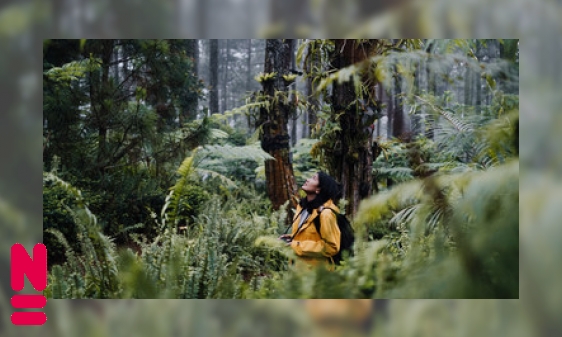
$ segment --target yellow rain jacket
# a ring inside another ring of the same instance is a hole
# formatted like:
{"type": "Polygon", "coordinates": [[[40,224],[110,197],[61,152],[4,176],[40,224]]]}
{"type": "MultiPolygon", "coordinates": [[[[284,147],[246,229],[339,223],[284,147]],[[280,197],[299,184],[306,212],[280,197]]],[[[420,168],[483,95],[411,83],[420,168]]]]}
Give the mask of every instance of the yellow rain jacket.
{"type": "MultiPolygon", "coordinates": [[[[301,206],[299,204],[296,211],[297,217],[293,220],[292,229],[292,238],[291,247],[299,258],[299,260],[306,262],[308,265],[315,266],[321,263],[327,263],[332,261],[331,257],[339,251],[340,247],[340,238],[341,234],[337,222],[336,215],[328,209],[325,210],[320,213],[320,236],[314,223],[319,214],[318,209],[314,209],[299,229],[300,220],[303,215],[301,206]]],[[[339,209],[330,199],[321,207],[330,208],[339,213],[339,209]]]]}

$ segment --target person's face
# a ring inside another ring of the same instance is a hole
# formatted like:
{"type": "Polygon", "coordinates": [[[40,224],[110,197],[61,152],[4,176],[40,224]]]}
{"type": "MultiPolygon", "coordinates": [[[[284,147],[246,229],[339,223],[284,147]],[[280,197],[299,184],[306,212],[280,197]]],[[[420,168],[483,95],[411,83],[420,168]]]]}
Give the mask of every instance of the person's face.
{"type": "Polygon", "coordinates": [[[302,186],[303,191],[307,193],[314,193],[318,194],[320,191],[318,176],[318,174],[314,174],[311,178],[307,179],[303,185],[302,186]]]}

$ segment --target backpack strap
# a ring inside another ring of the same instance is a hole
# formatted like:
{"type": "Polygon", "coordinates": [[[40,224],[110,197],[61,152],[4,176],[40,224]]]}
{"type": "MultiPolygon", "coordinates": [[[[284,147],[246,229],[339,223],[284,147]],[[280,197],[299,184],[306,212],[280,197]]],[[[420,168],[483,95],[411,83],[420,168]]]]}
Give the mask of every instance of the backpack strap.
{"type": "Polygon", "coordinates": [[[302,208],[300,212],[295,216],[294,216],[293,220],[289,226],[288,225],[284,233],[285,234],[287,234],[289,230],[292,226],[292,225],[296,219],[297,219],[299,215],[301,215],[304,210],[304,208],[302,208]]]}
{"type": "Polygon", "coordinates": [[[322,236],[320,232],[320,216],[322,211],[326,209],[329,209],[337,216],[338,213],[336,211],[329,207],[320,206],[318,209],[318,216],[314,219],[314,223],[317,231],[321,239],[322,239],[322,236]]]}
{"type": "MultiPolygon", "coordinates": [[[[333,213],[337,215],[338,213],[331,208],[322,206],[321,205],[318,209],[318,214],[317,218],[314,219],[314,223],[318,234],[320,237],[322,241],[323,239],[320,230],[320,215],[322,211],[326,209],[330,209],[333,213]]],[[[328,257],[328,259],[332,265],[336,265],[335,264],[334,256],[332,256],[328,257]]]]}

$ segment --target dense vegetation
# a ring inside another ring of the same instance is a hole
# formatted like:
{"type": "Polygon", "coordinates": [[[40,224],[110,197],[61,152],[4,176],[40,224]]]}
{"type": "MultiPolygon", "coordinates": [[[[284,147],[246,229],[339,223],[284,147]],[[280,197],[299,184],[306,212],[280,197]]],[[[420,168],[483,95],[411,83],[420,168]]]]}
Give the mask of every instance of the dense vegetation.
{"type": "MultiPolygon", "coordinates": [[[[510,40],[316,40],[300,41],[292,51],[295,68],[255,74],[256,81],[271,93],[256,90],[233,110],[209,114],[202,65],[213,68],[214,58],[195,57],[192,41],[164,40],[51,40],[44,45],[44,168],[43,180],[44,240],[49,252],[49,298],[65,298],[518,298],[519,282],[518,41],[510,40]],[[293,255],[276,237],[284,231],[293,201],[287,198],[283,208],[273,203],[270,180],[272,158],[287,164],[297,185],[319,168],[346,182],[342,207],[353,221],[358,237],[354,255],[333,273],[320,268],[307,273],[290,269],[286,260],[293,255]],[[369,51],[361,58],[345,59],[348,46],[369,51]],[[354,183],[352,171],[362,172],[361,183],[354,183]],[[265,124],[285,124],[273,133],[265,124]],[[277,147],[272,139],[284,142],[277,147]]],[[[226,62],[221,69],[241,70],[244,44],[226,44],[226,62]]],[[[239,85],[240,77],[224,75],[221,94],[239,85]]],[[[247,63],[247,73],[256,68],[247,63]]],[[[255,90],[255,83],[246,87],[255,90]]]]}

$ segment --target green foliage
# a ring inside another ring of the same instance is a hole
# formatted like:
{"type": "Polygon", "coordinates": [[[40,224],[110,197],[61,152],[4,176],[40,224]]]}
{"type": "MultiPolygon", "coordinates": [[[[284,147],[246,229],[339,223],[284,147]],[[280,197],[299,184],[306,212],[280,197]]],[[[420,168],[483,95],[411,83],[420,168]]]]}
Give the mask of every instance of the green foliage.
{"type": "Polygon", "coordinates": [[[48,297],[60,295],[64,298],[115,298],[119,296],[121,290],[117,278],[117,267],[115,246],[112,240],[103,234],[95,216],[90,211],[82,197],[82,192],[52,174],[46,174],[44,179],[53,183],[70,195],[76,204],[75,209],[66,208],[73,218],[76,227],[77,241],[80,245],[81,253],[77,254],[72,248],[63,234],[54,228],[47,229],[46,233],[53,235],[58,239],[61,245],[65,247],[66,261],[62,266],[55,266],[49,275],[48,286],[44,293],[48,297]]]}
{"type": "MultiPolygon", "coordinates": [[[[286,208],[272,213],[270,201],[259,191],[264,161],[273,159],[259,147],[260,127],[251,139],[228,125],[229,119],[246,113],[254,124],[278,104],[294,104],[288,92],[278,91],[271,97],[256,92],[248,98],[246,105],[226,114],[191,121],[183,112],[198,90],[178,43],[167,41],[140,41],[125,44],[120,52],[132,56],[132,69],[141,69],[146,64],[154,76],[130,75],[137,80],[134,92],[124,93],[131,83],[119,83],[103,68],[87,70],[79,59],[65,60],[45,65],[45,109],[48,125],[44,135],[46,164],[57,154],[63,154],[60,167],[44,176],[45,237],[62,263],[50,267],[48,297],[59,298],[334,298],[347,297],[448,298],[517,297],[518,282],[518,160],[518,96],[505,89],[514,75],[506,71],[503,83],[499,75],[506,70],[503,63],[481,63],[472,42],[449,41],[424,45],[418,40],[383,41],[375,56],[337,72],[323,71],[334,48],[334,41],[310,42],[298,52],[318,94],[325,94],[332,85],[353,80],[356,97],[349,106],[334,108],[326,98],[319,114],[314,139],[303,139],[291,150],[297,183],[319,169],[341,164],[343,121],[355,112],[353,141],[364,147],[370,135],[366,130],[380,116],[367,83],[392,84],[397,76],[402,80],[400,100],[425,122],[431,137],[412,137],[407,143],[394,139],[376,144],[381,152],[372,165],[379,193],[363,202],[353,222],[358,237],[354,254],[333,272],[320,268],[303,271],[286,263],[296,255],[276,237],[285,230],[286,208]],[[452,65],[464,67],[481,75],[482,89],[490,95],[486,104],[467,106],[450,91],[427,93],[416,89],[415,71],[423,62],[445,82],[456,83],[449,73],[452,65]],[[94,123],[91,112],[107,114],[94,123]],[[167,59],[181,71],[169,72],[167,59]],[[87,95],[92,88],[97,100],[87,95]],[[104,85],[98,81],[109,75],[104,85]]],[[[102,58],[104,42],[89,42],[83,46],[102,58]]],[[[309,103],[299,97],[297,108],[306,111],[309,103]]]]}
{"type": "Polygon", "coordinates": [[[43,242],[47,248],[48,258],[49,265],[64,263],[65,259],[64,252],[66,248],[59,242],[55,236],[49,233],[49,230],[57,230],[69,240],[74,251],[79,251],[79,243],[77,239],[76,227],[74,224],[71,212],[63,206],[74,207],[74,198],[69,196],[64,189],[50,182],[45,182],[43,190],[43,242]]]}
{"type": "Polygon", "coordinates": [[[233,180],[251,182],[255,182],[256,178],[255,169],[267,160],[274,159],[268,153],[262,150],[258,142],[252,144],[241,146],[232,146],[227,144],[222,146],[214,145],[207,145],[201,151],[197,170],[201,176],[205,179],[209,177],[218,178],[228,187],[231,188],[237,187],[233,180]]]}
{"type": "Polygon", "coordinates": [[[61,67],[54,67],[45,72],[45,76],[50,80],[57,82],[65,82],[76,81],[84,77],[87,73],[99,70],[101,61],[99,58],[95,58],[91,57],[92,58],[77,61],[73,61],[69,63],[65,64],[61,67]]]}
{"type": "Polygon", "coordinates": [[[438,178],[401,184],[362,203],[353,225],[360,234],[355,249],[355,255],[345,261],[344,265],[331,272],[322,267],[308,270],[293,269],[265,280],[259,289],[252,294],[251,298],[370,298],[518,298],[518,257],[519,253],[518,238],[518,194],[519,164],[517,160],[486,171],[467,174],[443,175],[438,178]],[[385,235],[383,240],[369,241],[364,238],[372,228],[392,228],[385,235]]]}
{"type": "Polygon", "coordinates": [[[517,265],[518,245],[518,162],[514,161],[486,172],[439,177],[422,183],[417,181],[401,186],[371,199],[362,204],[356,223],[367,227],[396,226],[401,236],[390,235],[392,245],[405,252],[398,275],[398,286],[387,294],[393,297],[517,297],[517,265]],[[503,267],[490,267],[497,263],[504,263],[503,267]],[[434,275],[442,275],[437,281],[434,275]]]}
{"type": "Polygon", "coordinates": [[[421,174],[441,168],[446,168],[447,162],[453,159],[444,153],[437,151],[436,144],[432,141],[424,137],[420,137],[410,143],[405,143],[395,139],[378,143],[381,152],[373,163],[373,170],[374,178],[380,183],[386,184],[388,178],[394,182],[405,182],[413,179],[421,174]]]}
{"type": "MultiPolygon", "coordinates": [[[[59,298],[130,298],[243,298],[253,284],[273,271],[283,269],[286,262],[282,256],[266,247],[253,245],[259,236],[275,237],[285,217],[272,213],[269,217],[258,216],[255,212],[260,211],[254,198],[259,198],[263,202],[264,198],[247,191],[245,195],[233,195],[223,204],[218,201],[209,201],[184,234],[177,234],[176,230],[164,225],[174,220],[170,215],[161,221],[162,232],[152,241],[139,234],[130,234],[138,246],[140,256],[127,249],[118,252],[110,240],[102,234],[95,218],[85,205],[82,211],[72,213],[81,238],[83,254],[77,254],[68,244],[64,236],[59,231],[49,230],[66,249],[67,262],[61,265],[54,266],[49,276],[49,287],[45,292],[48,297],[59,298]]],[[[182,185],[182,178],[187,176],[189,165],[182,166],[179,184],[173,190],[169,202],[171,206],[182,185]]],[[[66,184],[66,188],[69,193],[80,196],[81,192],[66,184]]],[[[49,178],[64,184],[60,179],[53,176],[49,178]]],[[[184,195],[186,189],[180,189],[184,195]]]]}
{"type": "MultiPolygon", "coordinates": [[[[253,93],[245,98],[245,104],[226,112],[224,116],[245,115],[249,118],[251,124],[258,129],[261,128],[264,121],[259,122],[260,114],[263,116],[263,112],[266,112],[266,115],[270,114],[274,107],[280,104],[284,104],[286,106],[290,106],[296,110],[294,111],[307,111],[309,107],[306,97],[304,97],[302,93],[296,90],[289,90],[285,91],[281,90],[276,90],[272,96],[264,94],[263,91],[253,93]],[[291,99],[296,96],[295,100],[291,99]]],[[[292,77],[288,77],[289,81],[292,77]]]]}
{"type": "Polygon", "coordinates": [[[293,157],[293,165],[295,180],[299,186],[303,184],[305,180],[315,174],[319,169],[319,162],[313,157],[311,153],[313,148],[319,141],[315,139],[302,138],[291,150],[293,157]]]}
{"type": "MultiPolygon", "coordinates": [[[[354,256],[349,258],[335,271],[329,272],[322,268],[307,270],[286,268],[286,257],[295,257],[275,237],[284,222],[282,213],[263,217],[254,212],[255,201],[247,195],[230,195],[225,203],[212,200],[184,235],[175,234],[175,230],[166,229],[152,242],[133,234],[140,247],[141,255],[135,255],[129,250],[122,252],[117,259],[119,280],[113,288],[119,289],[124,297],[214,298],[347,298],[351,297],[432,298],[475,298],[490,297],[513,298],[518,296],[518,160],[486,171],[449,175],[401,184],[364,202],[354,222],[359,234],[354,256]],[[371,241],[365,239],[371,228],[390,228],[383,240],[371,241]]],[[[54,267],[50,275],[53,285],[47,293],[79,297],[99,293],[85,288],[104,289],[103,285],[91,285],[89,278],[82,279],[76,271],[69,273],[67,268],[77,268],[70,262],[61,267],[54,267]],[[61,282],[62,278],[75,281],[71,283],[61,282]]],[[[68,261],[81,261],[72,250],[67,249],[68,261]]]]}
{"type": "Polygon", "coordinates": [[[161,213],[162,223],[162,227],[168,226],[168,229],[171,229],[170,224],[176,227],[179,221],[178,215],[180,207],[180,201],[184,193],[184,189],[187,187],[192,175],[194,174],[194,163],[195,152],[191,156],[184,159],[184,160],[177,170],[179,177],[175,185],[170,188],[170,192],[166,198],[164,206],[161,213]]]}
{"type": "Polygon", "coordinates": [[[190,184],[183,189],[181,198],[178,207],[178,211],[177,216],[179,226],[183,223],[188,224],[193,222],[193,218],[200,214],[202,210],[204,205],[209,201],[211,197],[209,193],[201,186],[194,184],[190,184]]]}
{"type": "Polygon", "coordinates": [[[273,80],[277,74],[276,72],[271,72],[273,73],[261,73],[256,76],[255,79],[257,82],[261,83],[273,80]]]}

